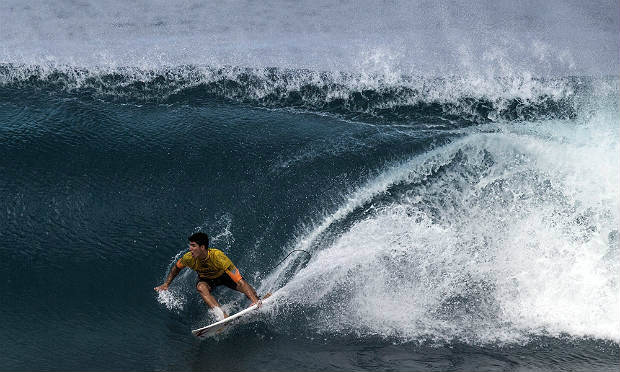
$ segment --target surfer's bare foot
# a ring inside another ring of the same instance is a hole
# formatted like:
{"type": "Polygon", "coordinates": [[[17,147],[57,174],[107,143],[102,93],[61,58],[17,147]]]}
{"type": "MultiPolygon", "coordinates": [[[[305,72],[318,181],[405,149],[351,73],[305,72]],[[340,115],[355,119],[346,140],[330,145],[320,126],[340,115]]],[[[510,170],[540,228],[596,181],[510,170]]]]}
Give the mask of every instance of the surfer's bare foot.
{"type": "Polygon", "coordinates": [[[214,307],[216,308],[212,308],[211,310],[215,316],[218,321],[220,321],[228,317],[229,315],[222,310],[221,307],[214,307]]]}

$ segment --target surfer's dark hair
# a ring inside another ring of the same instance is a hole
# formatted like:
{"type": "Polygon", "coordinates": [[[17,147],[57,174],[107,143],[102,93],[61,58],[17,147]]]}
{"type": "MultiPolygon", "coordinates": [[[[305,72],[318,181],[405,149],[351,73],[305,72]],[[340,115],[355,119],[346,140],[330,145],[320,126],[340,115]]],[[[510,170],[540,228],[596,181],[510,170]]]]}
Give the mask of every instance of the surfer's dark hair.
{"type": "Polygon", "coordinates": [[[209,246],[209,238],[207,234],[202,232],[197,232],[188,237],[189,242],[194,242],[198,244],[199,246],[203,245],[208,248],[209,246]]]}

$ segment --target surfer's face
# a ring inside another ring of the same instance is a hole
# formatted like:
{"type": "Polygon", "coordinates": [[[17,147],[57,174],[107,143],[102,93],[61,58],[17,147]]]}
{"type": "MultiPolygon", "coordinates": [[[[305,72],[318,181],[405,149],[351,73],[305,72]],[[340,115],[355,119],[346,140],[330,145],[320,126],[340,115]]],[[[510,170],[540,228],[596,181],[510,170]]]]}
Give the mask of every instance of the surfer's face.
{"type": "Polygon", "coordinates": [[[190,242],[189,247],[191,253],[194,258],[204,258],[206,249],[204,249],[204,246],[199,246],[198,243],[194,242],[190,242]]]}

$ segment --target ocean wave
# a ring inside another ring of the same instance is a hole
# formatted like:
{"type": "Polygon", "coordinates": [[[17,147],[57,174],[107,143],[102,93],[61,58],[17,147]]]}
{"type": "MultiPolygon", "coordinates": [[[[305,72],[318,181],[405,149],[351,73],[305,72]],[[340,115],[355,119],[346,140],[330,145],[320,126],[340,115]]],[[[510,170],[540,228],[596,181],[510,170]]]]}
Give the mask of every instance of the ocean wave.
{"type": "Polygon", "coordinates": [[[266,108],[291,109],[331,114],[353,120],[377,122],[423,122],[427,124],[456,125],[502,121],[555,119],[571,119],[578,116],[583,98],[592,94],[592,79],[584,78],[540,79],[527,74],[489,79],[474,76],[426,77],[303,70],[298,69],[190,66],[183,66],[147,70],[136,68],[96,68],[86,69],[69,66],[55,66],[2,64],[0,68],[0,88],[12,90],[12,95],[27,94],[34,91],[115,102],[141,104],[199,105],[221,100],[266,108]]]}
{"type": "Polygon", "coordinates": [[[539,336],[590,337],[618,342],[619,315],[610,309],[618,308],[618,198],[618,130],[614,120],[603,115],[573,126],[535,123],[508,125],[505,132],[473,134],[426,153],[394,165],[346,196],[340,208],[326,215],[320,222],[301,233],[291,248],[313,251],[312,260],[289,280],[281,281],[288,270],[274,271],[267,281],[284,306],[303,306],[314,332],[346,334],[367,337],[377,336],[404,341],[427,339],[446,341],[457,339],[470,343],[520,343],[539,336]]]}

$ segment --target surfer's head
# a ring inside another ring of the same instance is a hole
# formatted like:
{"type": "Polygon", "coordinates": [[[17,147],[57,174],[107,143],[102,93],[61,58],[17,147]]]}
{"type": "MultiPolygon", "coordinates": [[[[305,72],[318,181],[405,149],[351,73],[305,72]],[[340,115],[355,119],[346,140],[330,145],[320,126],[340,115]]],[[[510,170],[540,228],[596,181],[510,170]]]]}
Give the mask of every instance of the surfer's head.
{"type": "Polygon", "coordinates": [[[207,234],[202,232],[197,232],[188,237],[189,242],[192,243],[196,243],[200,246],[205,246],[205,248],[208,248],[209,244],[209,238],[207,234]]]}
{"type": "Polygon", "coordinates": [[[209,241],[207,234],[199,232],[192,235],[188,238],[189,242],[189,249],[193,258],[200,259],[205,259],[208,253],[207,253],[209,241]]]}

